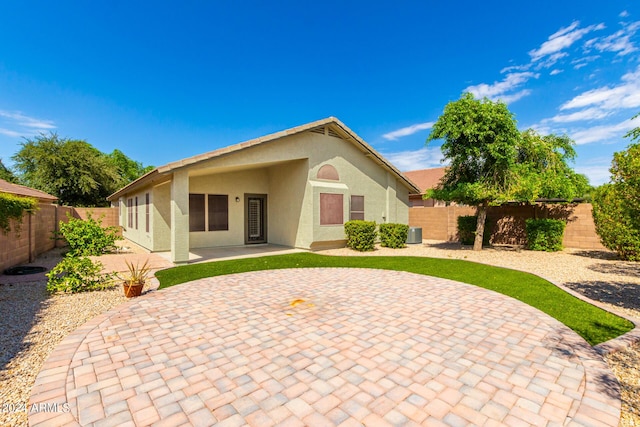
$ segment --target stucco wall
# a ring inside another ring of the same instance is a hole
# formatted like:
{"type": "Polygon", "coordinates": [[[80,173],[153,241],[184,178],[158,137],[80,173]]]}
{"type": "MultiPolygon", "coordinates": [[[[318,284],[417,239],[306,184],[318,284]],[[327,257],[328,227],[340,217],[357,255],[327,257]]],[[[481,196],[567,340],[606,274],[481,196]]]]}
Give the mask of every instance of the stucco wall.
{"type": "Polygon", "coordinates": [[[308,161],[306,159],[292,161],[285,164],[268,167],[269,194],[268,199],[268,239],[270,243],[301,248],[304,240],[303,236],[310,234],[312,229],[312,220],[309,214],[311,204],[306,194],[306,182],[308,174],[308,161]]]}
{"type": "MultiPolygon", "coordinates": [[[[222,156],[190,166],[190,175],[206,174],[208,170],[216,176],[233,176],[236,169],[262,165],[268,176],[259,179],[266,185],[261,188],[245,187],[248,183],[239,178],[231,181],[242,192],[268,193],[269,242],[305,248],[310,248],[316,242],[344,242],[344,226],[321,226],[319,219],[319,194],[324,192],[344,194],[344,221],[349,219],[350,195],[365,195],[365,219],[378,222],[408,222],[408,189],[398,182],[392,174],[385,170],[352,144],[341,139],[311,132],[305,132],[255,146],[235,155],[222,156]],[[317,179],[318,170],[325,164],[330,164],[336,168],[340,178],[338,182],[317,179]],[[304,192],[299,181],[305,182],[304,192]],[[296,237],[291,239],[295,231],[296,237]]],[[[229,235],[213,238],[212,234],[224,232],[208,232],[190,233],[192,248],[216,245],[240,245],[244,243],[243,236],[232,232],[230,223],[229,235]]],[[[208,182],[206,176],[191,176],[190,192],[207,193],[206,188],[221,185],[219,194],[233,191],[233,187],[225,186],[224,180],[216,183],[215,178],[208,182]]],[[[230,218],[235,216],[231,209],[230,201],[230,218]]],[[[244,220],[244,213],[237,218],[244,220]]]]}
{"type": "MultiPolygon", "coordinates": [[[[217,194],[229,196],[228,214],[229,224],[229,230],[215,231],[190,232],[190,248],[196,248],[240,245],[244,244],[244,193],[259,194],[269,194],[269,173],[265,168],[243,171],[191,177],[189,185],[189,192],[200,194],[217,194]],[[237,196],[240,202],[236,202],[237,196]]],[[[267,196],[267,209],[270,209],[271,197],[267,196]]],[[[205,212],[208,200],[205,196],[205,212]]],[[[272,231],[268,226],[268,232],[272,231]]]]}
{"type": "MultiPolygon", "coordinates": [[[[190,248],[238,245],[244,245],[244,193],[267,194],[268,224],[267,230],[269,243],[308,248],[319,242],[344,242],[344,226],[321,226],[319,218],[319,193],[343,193],[343,221],[349,220],[350,195],[365,195],[365,219],[378,222],[408,222],[408,190],[396,178],[350,142],[332,136],[309,132],[304,132],[254,146],[239,152],[223,155],[176,170],[189,172],[189,193],[229,195],[229,231],[188,232],[190,248]],[[331,164],[339,172],[339,182],[317,179],[317,172],[324,164],[331,164]],[[240,203],[235,202],[236,197],[240,198],[240,203]]],[[[125,230],[125,236],[153,250],[167,250],[171,244],[170,216],[171,186],[164,184],[153,188],[152,239],[145,243],[145,236],[133,230],[125,230]]],[[[135,194],[128,194],[126,198],[138,196],[140,201],[145,199],[142,191],[135,194]]]]}
{"type": "Polygon", "coordinates": [[[123,216],[121,214],[121,224],[123,236],[128,239],[149,250],[153,250],[153,244],[151,231],[152,227],[151,218],[151,209],[149,215],[149,232],[146,231],[146,223],[147,219],[146,210],[146,195],[149,194],[150,202],[149,210],[153,204],[152,197],[152,187],[147,187],[132,193],[128,194],[124,200],[123,216]],[[127,204],[127,199],[132,199],[133,202],[131,208],[133,215],[133,221],[130,227],[128,222],[129,214],[129,208],[127,204]],[[136,208],[136,196],[137,198],[137,211],[136,208]]]}
{"type": "Polygon", "coordinates": [[[169,251],[171,242],[170,228],[171,220],[171,214],[170,210],[171,202],[171,186],[169,181],[154,187],[152,193],[152,218],[151,222],[152,240],[152,251],[169,251]]]}

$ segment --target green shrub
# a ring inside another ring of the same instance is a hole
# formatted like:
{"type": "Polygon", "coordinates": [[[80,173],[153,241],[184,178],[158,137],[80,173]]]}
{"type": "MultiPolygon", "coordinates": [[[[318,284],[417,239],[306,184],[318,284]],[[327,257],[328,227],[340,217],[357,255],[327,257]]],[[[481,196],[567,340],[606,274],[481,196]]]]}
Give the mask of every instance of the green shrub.
{"type": "Polygon", "coordinates": [[[74,293],[104,289],[112,284],[111,276],[107,274],[100,274],[103,266],[100,262],[94,262],[87,257],[79,257],[67,255],[50,272],[46,274],[48,278],[47,289],[48,293],[74,293]]]}
{"type": "Polygon", "coordinates": [[[563,249],[562,242],[566,224],[564,221],[555,219],[526,219],[526,230],[528,249],[536,251],[546,251],[548,252],[559,251],[563,249]]]}
{"type": "Polygon", "coordinates": [[[347,247],[359,251],[370,251],[374,249],[376,237],[377,237],[376,225],[375,221],[352,220],[345,223],[344,227],[347,240],[347,247]]]}
{"type": "MultiPolygon", "coordinates": [[[[466,245],[472,245],[474,244],[477,225],[477,216],[459,216],[457,219],[457,224],[458,236],[461,244],[466,245]]],[[[491,232],[491,225],[486,220],[483,238],[483,246],[488,246],[490,242],[491,232]]]]}
{"type": "Polygon", "coordinates": [[[597,234],[599,235],[602,243],[605,247],[616,252],[622,260],[635,261],[640,261],[640,212],[633,210],[633,204],[628,202],[620,193],[616,185],[606,184],[596,189],[593,194],[592,204],[593,208],[592,212],[597,234]]]}
{"type": "Polygon", "coordinates": [[[23,215],[25,211],[29,212],[38,209],[38,203],[36,199],[18,196],[7,193],[0,193],[0,230],[6,234],[10,232],[10,220],[12,219],[16,220],[15,227],[16,234],[20,232],[20,226],[23,215]]]}
{"type": "Polygon", "coordinates": [[[379,224],[379,231],[381,243],[381,246],[392,248],[404,248],[406,243],[409,227],[405,224],[391,223],[379,224]]]}
{"type": "Polygon", "coordinates": [[[76,219],[67,214],[69,219],[67,223],[60,222],[60,234],[65,241],[69,244],[70,249],[69,254],[83,256],[98,256],[104,253],[110,248],[114,246],[115,240],[122,239],[117,234],[117,227],[102,227],[102,223],[100,219],[96,220],[89,214],[87,220],[76,219]]]}

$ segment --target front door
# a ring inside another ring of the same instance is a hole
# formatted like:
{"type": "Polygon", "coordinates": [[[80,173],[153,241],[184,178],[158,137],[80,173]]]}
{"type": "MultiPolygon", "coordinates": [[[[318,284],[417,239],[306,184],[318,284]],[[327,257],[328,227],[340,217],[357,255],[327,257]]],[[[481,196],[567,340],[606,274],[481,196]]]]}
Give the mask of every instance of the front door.
{"type": "Polygon", "coordinates": [[[267,195],[261,194],[245,194],[245,244],[267,243],[267,195]]]}

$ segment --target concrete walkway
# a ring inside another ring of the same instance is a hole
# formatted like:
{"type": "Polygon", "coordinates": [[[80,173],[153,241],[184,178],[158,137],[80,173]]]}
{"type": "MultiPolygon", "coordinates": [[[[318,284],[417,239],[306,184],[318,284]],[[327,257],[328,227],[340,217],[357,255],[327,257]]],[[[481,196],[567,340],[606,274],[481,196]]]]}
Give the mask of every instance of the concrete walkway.
{"type": "Polygon", "coordinates": [[[61,343],[46,362],[35,383],[30,404],[50,410],[29,413],[32,426],[71,425],[114,426],[138,425],[299,426],[467,425],[482,426],[513,425],[543,425],[618,426],[620,407],[618,383],[598,354],[576,334],[552,318],[516,300],[471,285],[409,273],[379,270],[315,268],[253,272],[198,280],[143,296],[88,322],[61,343]]]}

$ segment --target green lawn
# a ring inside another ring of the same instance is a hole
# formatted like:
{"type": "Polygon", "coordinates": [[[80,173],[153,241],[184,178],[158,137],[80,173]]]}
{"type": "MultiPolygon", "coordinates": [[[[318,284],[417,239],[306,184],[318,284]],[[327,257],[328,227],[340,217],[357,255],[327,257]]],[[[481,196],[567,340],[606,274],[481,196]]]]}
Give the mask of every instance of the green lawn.
{"type": "Polygon", "coordinates": [[[632,329],[633,323],[582,301],[561,290],[549,282],[537,276],[527,273],[460,260],[441,259],[401,256],[360,256],[346,257],[328,256],[309,253],[292,254],[260,257],[187,265],[160,271],[156,273],[161,289],[200,278],[259,270],[314,267],[343,267],[372,268],[411,272],[459,281],[489,289],[513,297],[546,313],[563,323],[576,332],[592,345],[597,344],[618,336],[632,329]]]}

